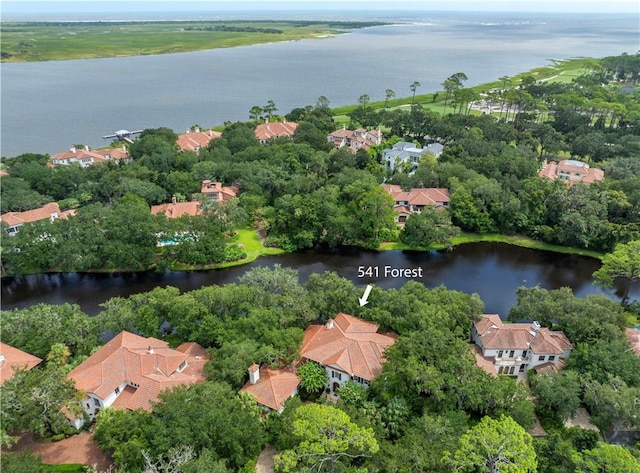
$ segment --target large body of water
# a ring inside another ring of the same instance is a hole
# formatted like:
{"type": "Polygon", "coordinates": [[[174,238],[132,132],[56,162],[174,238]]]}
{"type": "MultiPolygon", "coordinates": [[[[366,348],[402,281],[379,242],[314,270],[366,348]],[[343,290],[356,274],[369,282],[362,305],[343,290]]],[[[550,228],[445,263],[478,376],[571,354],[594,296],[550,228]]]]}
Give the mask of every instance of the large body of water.
{"type": "MultiPolygon", "coordinates": [[[[157,56],[27,63],[4,63],[1,68],[1,154],[8,157],[27,152],[54,153],[66,150],[70,145],[84,143],[96,148],[108,144],[100,136],[123,128],[134,129],[166,126],[180,132],[195,124],[210,127],[229,121],[248,120],[250,107],[273,100],[282,114],[295,107],[314,104],[319,96],[327,96],[332,106],[356,103],[361,95],[368,94],[372,100],[383,100],[386,88],[394,90],[397,96],[410,96],[409,85],[415,81],[421,82],[418,94],[439,90],[444,79],[455,72],[465,72],[469,78],[467,85],[477,84],[549,64],[549,60],[586,56],[600,57],[635,52],[640,48],[638,15],[610,14],[571,15],[486,13],[401,13],[367,12],[363,10],[338,17],[343,20],[381,20],[405,24],[369,28],[330,38],[157,56]]],[[[314,18],[328,15],[315,12],[314,18]]],[[[105,31],[112,28],[105,22],[105,31]]]]}
{"type": "MultiPolygon", "coordinates": [[[[422,268],[422,277],[413,278],[430,288],[441,285],[468,293],[478,293],[485,303],[485,312],[505,315],[516,302],[516,289],[521,286],[538,286],[549,289],[570,287],[579,298],[591,294],[602,294],[619,301],[623,292],[622,285],[607,291],[593,284],[592,273],[600,267],[600,261],[591,258],[532,250],[504,244],[478,243],[459,246],[450,252],[370,252],[359,250],[337,250],[325,252],[307,252],[260,258],[252,264],[221,270],[194,272],[151,272],[116,274],[45,274],[16,278],[7,278],[2,281],[2,309],[23,308],[41,302],[53,304],[76,303],[86,312],[93,315],[100,311],[100,304],[112,297],[123,297],[169,285],[187,291],[214,284],[220,285],[234,282],[247,271],[256,266],[271,266],[278,264],[299,270],[300,282],[305,282],[311,274],[334,271],[361,287],[371,284],[384,288],[399,288],[410,279],[384,277],[384,267],[389,266],[395,268],[422,268]],[[358,278],[359,266],[379,268],[379,277],[358,278]]],[[[632,300],[640,300],[640,284],[634,284],[630,296],[632,300]]]]}

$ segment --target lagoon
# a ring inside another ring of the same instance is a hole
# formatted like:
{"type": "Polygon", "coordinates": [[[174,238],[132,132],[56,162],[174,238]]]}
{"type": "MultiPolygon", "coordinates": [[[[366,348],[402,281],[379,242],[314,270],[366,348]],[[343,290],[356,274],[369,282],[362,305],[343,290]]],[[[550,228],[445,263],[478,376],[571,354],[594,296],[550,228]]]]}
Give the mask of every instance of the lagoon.
{"type": "MultiPolygon", "coordinates": [[[[253,267],[280,265],[298,270],[300,281],[304,283],[311,274],[334,271],[363,289],[368,283],[386,289],[400,287],[410,280],[418,281],[431,288],[441,285],[468,293],[478,293],[485,304],[485,312],[505,315],[516,302],[516,289],[521,286],[538,286],[549,289],[570,287],[576,296],[583,297],[590,294],[601,294],[619,302],[623,292],[622,284],[611,290],[605,290],[593,284],[592,273],[600,267],[600,261],[593,258],[522,248],[502,243],[481,242],[457,246],[451,251],[412,252],[400,251],[386,251],[378,252],[353,249],[318,250],[263,257],[247,265],[217,270],[185,272],[174,271],[107,274],[85,273],[67,273],[45,274],[2,279],[2,310],[27,307],[39,303],[61,304],[66,302],[79,304],[83,311],[93,316],[101,310],[100,304],[112,297],[123,297],[169,285],[187,291],[214,284],[219,285],[232,283],[253,267]],[[409,277],[385,277],[384,269],[386,267],[410,269],[409,277]],[[359,268],[380,268],[376,271],[362,273],[359,268]]],[[[630,293],[630,300],[640,300],[640,284],[636,283],[630,293]]]]}
{"type": "MultiPolygon", "coordinates": [[[[399,22],[395,25],[368,28],[329,38],[167,55],[32,63],[3,63],[0,70],[2,118],[0,152],[6,158],[27,152],[52,154],[66,150],[71,144],[87,144],[94,148],[109,145],[101,136],[122,128],[131,129],[169,127],[180,133],[193,125],[212,127],[228,121],[248,121],[250,108],[273,99],[282,115],[295,107],[315,104],[319,96],[326,96],[333,107],[355,103],[365,93],[373,100],[384,100],[386,89],[393,89],[398,97],[410,95],[409,85],[416,80],[422,84],[417,93],[438,91],[444,78],[461,70],[469,76],[468,86],[479,84],[548,64],[550,60],[583,56],[600,57],[639,50],[637,14],[586,14],[582,15],[503,13],[389,12],[373,11],[336,13],[330,19],[399,22]]],[[[307,14],[306,19],[317,19],[320,13],[307,14]]]]}

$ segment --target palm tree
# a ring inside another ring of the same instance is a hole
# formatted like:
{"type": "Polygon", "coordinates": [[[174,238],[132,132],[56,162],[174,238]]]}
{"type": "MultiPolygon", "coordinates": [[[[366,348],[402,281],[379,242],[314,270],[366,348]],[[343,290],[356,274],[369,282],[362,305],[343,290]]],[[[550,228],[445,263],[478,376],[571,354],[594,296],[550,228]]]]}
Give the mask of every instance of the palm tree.
{"type": "Polygon", "coordinates": [[[391,89],[386,89],[385,94],[385,100],[384,107],[386,110],[388,103],[388,102],[391,98],[395,97],[395,92],[391,89]]]}
{"type": "Polygon", "coordinates": [[[417,88],[421,86],[420,82],[416,81],[415,81],[410,85],[410,89],[413,93],[411,105],[414,106],[415,96],[417,88]]]}

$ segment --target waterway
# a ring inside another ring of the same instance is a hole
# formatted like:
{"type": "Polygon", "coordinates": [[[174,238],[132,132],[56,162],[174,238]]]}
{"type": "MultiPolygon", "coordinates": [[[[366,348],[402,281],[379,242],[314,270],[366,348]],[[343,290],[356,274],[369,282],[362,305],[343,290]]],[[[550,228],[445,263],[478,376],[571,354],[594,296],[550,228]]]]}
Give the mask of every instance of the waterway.
{"type": "MultiPolygon", "coordinates": [[[[418,93],[438,91],[445,77],[462,70],[469,78],[467,86],[483,83],[548,64],[550,60],[584,56],[597,57],[636,52],[639,48],[638,17],[632,14],[575,14],[404,12],[368,11],[364,8],[356,12],[339,10],[328,19],[399,22],[403,24],[367,28],[328,38],[166,55],[31,63],[4,63],[0,69],[2,116],[0,153],[8,157],[27,152],[52,154],[66,150],[73,144],[87,144],[94,148],[109,145],[101,137],[116,130],[169,127],[180,133],[195,124],[208,128],[229,121],[249,120],[249,109],[273,99],[282,115],[296,107],[315,104],[320,95],[327,97],[333,107],[355,103],[365,93],[373,100],[384,100],[386,89],[393,89],[398,97],[410,95],[409,85],[416,81],[421,83],[418,93]]],[[[304,19],[318,19],[321,13],[305,14],[304,19]]],[[[278,19],[288,19],[281,11],[278,19]]]]}
{"type": "MultiPolygon", "coordinates": [[[[325,251],[312,251],[264,257],[250,264],[221,270],[186,272],[171,271],[112,274],[45,274],[2,279],[2,309],[23,308],[38,303],[62,304],[66,302],[78,304],[87,313],[93,315],[100,311],[100,304],[112,297],[122,297],[169,285],[187,291],[210,285],[220,285],[232,283],[253,267],[279,265],[299,270],[300,282],[305,282],[311,274],[334,271],[361,287],[371,284],[384,288],[399,288],[410,279],[385,277],[385,267],[421,269],[421,277],[411,278],[431,288],[441,285],[468,293],[478,293],[484,302],[486,312],[506,315],[510,307],[516,303],[516,289],[521,286],[538,286],[549,289],[570,287],[579,298],[591,294],[602,294],[619,301],[623,292],[622,284],[610,290],[604,290],[593,284],[592,273],[599,268],[601,262],[592,258],[527,249],[504,244],[483,242],[458,246],[453,251],[435,252],[410,252],[396,251],[374,252],[352,249],[325,251]],[[378,276],[358,278],[359,267],[378,268],[378,276]]],[[[640,283],[632,287],[630,299],[640,300],[640,283]]]]}

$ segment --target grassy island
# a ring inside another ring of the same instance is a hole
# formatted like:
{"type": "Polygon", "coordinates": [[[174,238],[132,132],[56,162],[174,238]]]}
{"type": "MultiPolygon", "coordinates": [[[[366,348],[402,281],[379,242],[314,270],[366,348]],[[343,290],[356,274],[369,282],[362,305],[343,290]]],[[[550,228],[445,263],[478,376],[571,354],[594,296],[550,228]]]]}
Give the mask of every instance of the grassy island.
{"type": "Polygon", "coordinates": [[[84,22],[2,22],[2,35],[1,58],[3,62],[27,62],[132,56],[177,53],[269,43],[328,37],[354,29],[385,24],[376,22],[324,22],[302,21],[190,21],[84,22]]]}

